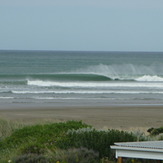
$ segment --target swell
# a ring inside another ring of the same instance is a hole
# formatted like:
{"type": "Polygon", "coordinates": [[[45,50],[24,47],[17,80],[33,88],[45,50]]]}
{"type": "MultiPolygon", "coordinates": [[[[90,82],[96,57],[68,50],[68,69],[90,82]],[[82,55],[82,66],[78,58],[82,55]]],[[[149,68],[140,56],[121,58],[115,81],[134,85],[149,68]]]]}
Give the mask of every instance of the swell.
{"type": "Polygon", "coordinates": [[[120,65],[115,64],[109,65],[100,64],[98,65],[90,66],[79,69],[72,71],[67,70],[67,72],[46,73],[39,73],[17,74],[19,73],[11,74],[0,74],[0,84],[13,84],[13,85],[17,84],[24,85],[28,85],[28,81],[32,81],[53,82],[57,81],[60,82],[72,82],[76,81],[85,82],[91,82],[102,81],[100,82],[107,81],[126,81],[147,82],[163,82],[163,68],[162,64],[153,65],[144,65],[124,64],[118,64],[120,65]]]}
{"type": "Polygon", "coordinates": [[[32,78],[41,79],[57,80],[62,81],[108,81],[112,80],[112,79],[106,76],[99,74],[93,74],[89,73],[91,74],[77,73],[59,73],[61,74],[57,73],[59,74],[48,74],[38,75],[38,74],[34,76],[31,76],[32,78]]]}
{"type": "Polygon", "coordinates": [[[50,80],[58,80],[75,81],[73,80],[80,81],[107,81],[112,80],[111,78],[104,75],[92,73],[60,73],[52,74],[48,74],[44,73],[46,74],[17,74],[13,75],[15,74],[0,75],[0,79],[4,79],[1,81],[12,81],[10,80],[14,81],[19,80],[21,81],[27,79],[50,80]]]}

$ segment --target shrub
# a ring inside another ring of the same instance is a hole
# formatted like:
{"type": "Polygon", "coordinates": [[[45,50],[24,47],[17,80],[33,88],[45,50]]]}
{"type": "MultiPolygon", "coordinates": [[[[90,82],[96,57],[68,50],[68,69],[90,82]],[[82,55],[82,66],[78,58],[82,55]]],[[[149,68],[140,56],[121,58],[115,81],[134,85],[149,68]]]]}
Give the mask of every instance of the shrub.
{"type": "Polygon", "coordinates": [[[155,138],[145,134],[144,132],[139,131],[135,131],[131,133],[138,139],[135,141],[152,141],[154,139],[155,141],[155,138]]]}
{"type": "Polygon", "coordinates": [[[54,151],[56,152],[49,151],[49,153],[45,155],[35,154],[26,154],[18,156],[17,157],[13,159],[13,163],[57,163],[55,162],[64,163],[99,163],[99,156],[97,152],[96,154],[93,150],[89,150],[85,148],[81,148],[77,149],[73,148],[75,149],[62,150],[58,149],[54,151]]]}
{"type": "Polygon", "coordinates": [[[93,151],[94,150],[89,150],[85,148],[77,148],[79,149],[72,148],[74,149],[62,150],[55,150],[57,151],[53,154],[52,159],[52,160],[50,161],[55,162],[59,161],[59,163],[97,163],[101,162],[99,160],[99,155],[98,153],[93,151]]]}
{"type": "MultiPolygon", "coordinates": [[[[14,160],[18,162],[20,160],[26,160],[32,163],[32,159],[37,163],[36,159],[37,160],[45,160],[44,162],[52,161],[53,162],[59,159],[64,163],[72,163],[70,160],[75,160],[79,162],[77,163],[86,163],[86,161],[90,163],[96,163],[102,158],[106,157],[113,158],[113,154],[109,146],[112,145],[116,142],[122,142],[135,141],[136,137],[132,134],[125,132],[116,130],[100,131],[90,127],[89,125],[83,124],[80,120],[79,122],[73,121],[69,121],[64,123],[57,123],[37,125],[24,127],[15,131],[8,137],[0,141],[0,162],[3,160],[10,160],[11,158],[15,158],[14,160]],[[48,151],[54,151],[54,154],[49,154],[48,151]]],[[[77,162],[73,161],[73,163],[77,162]]]]}
{"type": "Polygon", "coordinates": [[[159,135],[159,134],[163,133],[163,127],[159,127],[161,128],[150,128],[146,131],[150,133],[150,135],[155,136],[155,135],[159,135]]]}
{"type": "Polygon", "coordinates": [[[39,154],[37,155],[42,154],[44,154],[46,151],[46,147],[45,146],[38,143],[34,144],[33,142],[32,144],[28,144],[24,146],[21,148],[19,149],[21,149],[21,153],[24,154],[32,154],[30,153],[35,154],[39,154]]]}
{"type": "Polygon", "coordinates": [[[17,157],[12,161],[15,163],[49,163],[50,161],[50,159],[42,155],[32,154],[24,154],[26,155],[22,155],[17,157]]]}
{"type": "Polygon", "coordinates": [[[100,131],[90,128],[86,128],[88,129],[81,129],[68,131],[67,134],[66,138],[64,140],[60,141],[57,142],[58,147],[62,148],[63,149],[67,149],[73,147],[77,147],[75,148],[81,147],[85,147],[89,149],[91,149],[99,153],[100,158],[106,157],[113,158],[113,154],[109,146],[114,144],[114,142],[124,142],[135,141],[136,139],[136,137],[126,132],[116,130],[100,131]]]}

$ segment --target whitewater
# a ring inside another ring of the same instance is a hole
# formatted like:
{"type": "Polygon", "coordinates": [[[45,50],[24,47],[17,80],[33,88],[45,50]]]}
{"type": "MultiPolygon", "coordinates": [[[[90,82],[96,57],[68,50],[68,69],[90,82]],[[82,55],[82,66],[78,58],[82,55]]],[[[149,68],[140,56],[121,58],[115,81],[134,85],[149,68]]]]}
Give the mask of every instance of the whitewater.
{"type": "Polygon", "coordinates": [[[0,104],[5,105],[11,104],[30,105],[63,105],[89,105],[93,106],[96,105],[129,104],[162,104],[163,96],[163,53],[145,52],[95,52],[47,51],[4,51],[0,50],[0,104]]]}

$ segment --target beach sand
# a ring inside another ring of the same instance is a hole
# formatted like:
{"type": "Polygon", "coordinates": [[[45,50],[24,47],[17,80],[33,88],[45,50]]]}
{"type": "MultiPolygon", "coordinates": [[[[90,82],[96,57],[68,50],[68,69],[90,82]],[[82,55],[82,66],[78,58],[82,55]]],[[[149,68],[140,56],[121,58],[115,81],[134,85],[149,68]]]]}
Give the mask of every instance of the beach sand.
{"type": "Polygon", "coordinates": [[[18,121],[30,123],[38,122],[51,121],[57,122],[71,120],[81,120],[86,123],[91,125],[98,129],[109,129],[115,128],[113,129],[132,130],[139,130],[146,131],[148,128],[153,127],[159,127],[163,126],[163,106],[110,106],[108,107],[66,107],[62,108],[62,107],[58,108],[54,107],[44,108],[33,108],[5,109],[1,108],[0,111],[0,119],[5,119],[13,121],[18,121]]]}

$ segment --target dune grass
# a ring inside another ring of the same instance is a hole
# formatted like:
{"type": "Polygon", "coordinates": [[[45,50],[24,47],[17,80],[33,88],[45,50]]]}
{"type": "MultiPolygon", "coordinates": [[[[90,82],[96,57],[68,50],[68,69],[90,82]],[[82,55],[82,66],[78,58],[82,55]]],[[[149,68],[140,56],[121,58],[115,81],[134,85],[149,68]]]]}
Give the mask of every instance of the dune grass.
{"type": "Polygon", "coordinates": [[[62,123],[42,124],[38,125],[40,124],[29,126],[24,126],[26,127],[12,125],[11,123],[9,126],[7,122],[6,125],[3,121],[3,126],[7,126],[11,130],[9,134],[5,134],[4,130],[0,131],[3,133],[3,139],[1,139],[0,144],[0,157],[1,155],[0,162],[2,159],[2,163],[5,160],[11,160],[15,156],[27,154],[34,154],[38,155],[47,153],[48,150],[52,150],[56,149],[56,143],[65,136],[66,132],[71,129],[78,129],[82,127],[88,127],[88,125],[84,124],[81,122],[68,121],[70,122],[62,123]]]}
{"type": "Polygon", "coordinates": [[[0,119],[0,140],[4,139],[4,138],[9,136],[17,129],[19,129],[25,126],[25,124],[24,123],[9,121],[11,120],[6,120],[0,119]]]}

